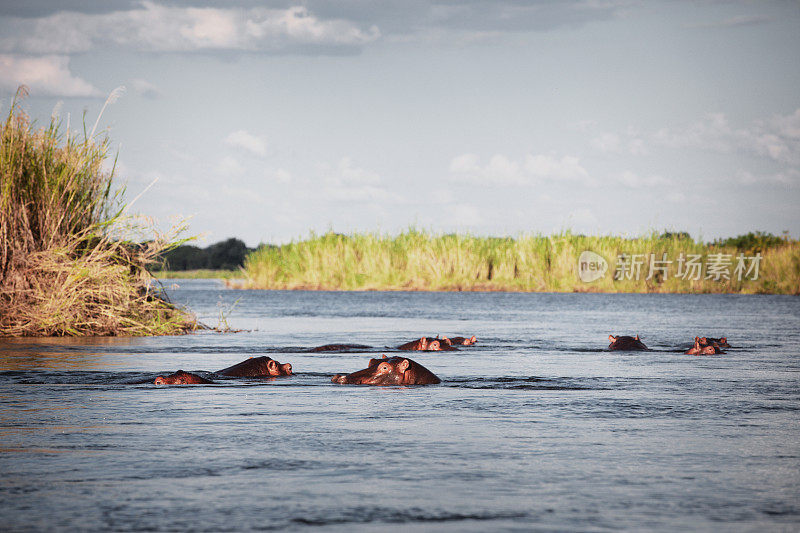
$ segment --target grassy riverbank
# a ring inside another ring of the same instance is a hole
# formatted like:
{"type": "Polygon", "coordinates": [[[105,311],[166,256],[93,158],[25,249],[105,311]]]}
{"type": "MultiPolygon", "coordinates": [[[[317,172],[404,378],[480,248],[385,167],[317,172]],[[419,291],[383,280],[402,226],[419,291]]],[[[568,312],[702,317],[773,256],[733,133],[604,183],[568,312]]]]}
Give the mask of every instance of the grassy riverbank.
{"type": "Polygon", "coordinates": [[[277,247],[262,247],[248,256],[245,262],[245,281],[231,283],[238,287],[268,289],[501,291],[568,292],[761,293],[800,294],[800,242],[781,239],[766,246],[758,241],[740,246],[727,243],[714,245],[696,242],[684,234],[643,236],[638,238],[590,237],[568,233],[549,236],[534,235],[515,238],[491,238],[466,235],[437,235],[411,230],[396,236],[370,234],[342,235],[332,233],[277,247]],[[585,250],[603,256],[608,265],[606,274],[596,281],[586,282],[579,277],[579,258],[585,250]],[[621,254],[625,254],[631,264],[642,262],[637,280],[633,267],[624,271],[620,279],[614,279],[621,254]],[[648,280],[651,254],[660,262],[665,252],[668,263],[655,264],[654,274],[648,280]],[[686,263],[679,264],[681,257],[702,265],[699,273],[686,263]],[[758,275],[751,268],[757,252],[761,254],[758,275]],[[744,260],[741,281],[736,270],[740,253],[744,260]],[[683,277],[678,276],[678,266],[683,267],[683,277]],[[714,272],[715,267],[720,273],[718,281],[714,272]]]}
{"type": "Polygon", "coordinates": [[[244,275],[241,270],[222,270],[200,269],[194,270],[170,270],[154,271],[153,275],[160,279],[242,279],[244,275]]]}
{"type": "Polygon", "coordinates": [[[108,154],[109,142],[105,136],[95,136],[93,131],[79,135],[60,131],[60,125],[54,118],[47,127],[34,127],[22,109],[18,92],[0,132],[0,310],[0,336],[152,335],[181,333],[197,327],[194,318],[163,300],[150,283],[152,278],[145,269],[165,250],[172,246],[170,238],[147,235],[147,244],[135,244],[148,228],[127,215],[120,195],[112,188],[113,172],[105,170],[104,163],[108,154]]]}

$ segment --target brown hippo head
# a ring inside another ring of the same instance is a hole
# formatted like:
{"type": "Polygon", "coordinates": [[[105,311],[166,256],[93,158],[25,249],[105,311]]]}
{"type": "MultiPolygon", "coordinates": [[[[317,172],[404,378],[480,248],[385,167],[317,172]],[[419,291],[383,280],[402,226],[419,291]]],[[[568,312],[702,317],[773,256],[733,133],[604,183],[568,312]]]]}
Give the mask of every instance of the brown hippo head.
{"type": "Polygon", "coordinates": [[[197,384],[211,384],[213,382],[198,375],[179,370],[178,371],[167,376],[159,376],[154,380],[154,384],[159,385],[174,385],[197,384]]]}
{"type": "Polygon", "coordinates": [[[450,338],[444,337],[439,338],[438,336],[435,338],[426,338],[427,344],[425,351],[451,351],[459,349],[455,347],[453,342],[450,338]]]}
{"type": "Polygon", "coordinates": [[[392,385],[416,385],[437,384],[441,382],[439,378],[423,366],[410,359],[395,356],[388,359],[384,354],[383,359],[370,359],[368,368],[349,374],[336,374],[331,381],[335,383],[344,384],[371,385],[385,386],[392,385]]]}
{"type": "Polygon", "coordinates": [[[218,371],[217,374],[232,377],[267,377],[288,376],[292,375],[292,366],[288,363],[282,364],[266,356],[252,357],[244,361],[232,366],[218,371]]]}
{"type": "Polygon", "coordinates": [[[418,340],[409,342],[397,347],[401,350],[412,351],[425,351],[430,349],[428,343],[428,339],[425,337],[423,337],[418,340]]]}
{"type": "Polygon", "coordinates": [[[477,342],[477,338],[474,335],[468,338],[457,336],[450,339],[453,344],[457,344],[467,346],[475,344],[477,342]]]}
{"type": "Polygon", "coordinates": [[[637,333],[636,337],[624,336],[617,336],[609,335],[610,344],[608,348],[610,350],[646,350],[648,349],[641,341],[637,333]]]}
{"type": "Polygon", "coordinates": [[[722,353],[724,353],[716,343],[709,341],[714,340],[704,337],[695,337],[694,346],[684,353],[691,355],[712,355],[722,353]]]}
{"type": "Polygon", "coordinates": [[[707,337],[700,338],[700,343],[704,345],[712,345],[718,348],[728,348],[732,347],[728,344],[726,337],[717,338],[707,337]]]}

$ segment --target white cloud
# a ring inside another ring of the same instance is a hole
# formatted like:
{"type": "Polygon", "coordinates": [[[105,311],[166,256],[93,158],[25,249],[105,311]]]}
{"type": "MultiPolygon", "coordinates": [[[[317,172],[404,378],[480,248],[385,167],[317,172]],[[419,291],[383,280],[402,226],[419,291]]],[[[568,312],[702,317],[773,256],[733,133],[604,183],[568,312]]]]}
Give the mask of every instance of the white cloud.
{"type": "Polygon", "coordinates": [[[466,153],[453,158],[449,166],[451,181],[466,181],[478,183],[488,183],[508,185],[526,185],[538,180],[569,181],[576,181],[586,184],[594,184],[595,182],[580,162],[578,158],[571,156],[558,157],[544,154],[526,155],[522,162],[515,161],[502,154],[493,155],[485,166],[481,166],[479,159],[475,154],[466,153]]]}
{"type": "Polygon", "coordinates": [[[326,177],[326,182],[330,185],[334,186],[353,185],[375,185],[379,184],[381,180],[378,174],[368,170],[354,166],[350,157],[342,157],[338,163],[335,172],[329,173],[326,177]]]}
{"type": "Polygon", "coordinates": [[[768,119],[755,121],[748,126],[736,128],[731,126],[726,116],[721,113],[707,114],[703,119],[683,127],[660,130],[654,134],[653,140],[664,146],[674,148],[693,148],[724,153],[745,152],[780,163],[791,165],[800,165],[800,108],[788,115],[776,115],[768,119]]]}
{"type": "Polygon", "coordinates": [[[604,153],[619,153],[621,150],[621,141],[619,135],[612,133],[604,133],[591,141],[592,147],[604,153]]]}
{"type": "Polygon", "coordinates": [[[796,187],[800,187],[800,170],[792,168],[785,171],[766,174],[756,174],[743,170],[739,171],[737,175],[739,182],[745,185],[779,185],[792,188],[796,187]]]}
{"type": "Polygon", "coordinates": [[[327,47],[361,47],[380,38],[380,31],[374,26],[364,30],[351,21],[337,19],[323,20],[312,14],[306,7],[296,6],[285,9],[253,8],[189,8],[165,6],[145,1],[137,9],[96,14],[61,11],[45,17],[32,19],[9,17],[0,24],[0,51],[6,51],[36,54],[85,52],[94,48],[111,45],[153,51],[186,52],[201,50],[223,50],[262,51],[276,53],[295,50],[307,51],[327,47]]]}
{"type": "Polygon", "coordinates": [[[155,85],[144,79],[138,78],[130,80],[129,84],[132,88],[135,94],[146,98],[155,99],[159,98],[161,95],[161,91],[155,85]]]}
{"type": "Polygon", "coordinates": [[[99,97],[103,94],[90,83],[72,74],[69,69],[69,58],[65,56],[22,57],[6,54],[0,54],[0,88],[12,92],[21,84],[27,85],[34,93],[68,97],[99,97]]]}
{"type": "Polygon", "coordinates": [[[227,146],[242,149],[255,155],[262,157],[266,155],[266,142],[264,138],[250,133],[244,130],[238,130],[229,134],[224,141],[227,146]]]}
{"type": "Polygon", "coordinates": [[[342,157],[335,166],[321,164],[319,168],[324,178],[324,197],[339,201],[364,202],[403,202],[402,197],[388,190],[382,185],[380,175],[372,171],[356,166],[350,157],[342,157]]]}
{"type": "Polygon", "coordinates": [[[539,155],[527,155],[525,161],[525,170],[531,174],[538,177],[556,180],[578,181],[587,184],[595,184],[595,181],[581,164],[578,158],[573,156],[564,156],[559,159],[551,155],[537,154],[539,155]]]}
{"type": "Polygon", "coordinates": [[[529,177],[525,176],[521,170],[520,164],[511,160],[506,156],[499,154],[492,156],[486,166],[480,166],[478,155],[466,153],[453,158],[449,166],[452,177],[457,181],[471,181],[479,183],[511,184],[522,185],[529,181],[529,177]]]}

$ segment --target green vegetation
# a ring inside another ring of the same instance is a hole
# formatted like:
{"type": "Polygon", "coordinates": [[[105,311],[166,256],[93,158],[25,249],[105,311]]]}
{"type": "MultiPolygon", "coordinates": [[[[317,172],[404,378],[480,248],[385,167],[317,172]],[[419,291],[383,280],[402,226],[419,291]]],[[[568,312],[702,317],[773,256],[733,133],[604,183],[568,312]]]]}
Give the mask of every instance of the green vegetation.
{"type": "Polygon", "coordinates": [[[755,271],[746,272],[753,265],[748,255],[734,245],[706,244],[694,241],[685,232],[629,238],[609,236],[589,237],[568,232],[551,236],[533,235],[514,238],[497,238],[450,234],[436,235],[412,229],[394,237],[371,234],[344,235],[331,233],[277,247],[262,247],[248,256],[245,262],[245,281],[230,283],[241,288],[348,290],[457,290],[572,292],[634,292],[769,293],[800,294],[800,243],[786,239],[758,250],[762,253],[757,280],[752,280],[755,271]],[[580,281],[578,274],[578,258],[586,250],[602,255],[608,263],[608,271],[604,277],[591,283],[580,281]],[[642,261],[639,278],[614,280],[620,254],[642,261]],[[690,272],[687,280],[677,276],[679,258],[692,259],[691,255],[700,256],[701,270],[697,275],[681,264],[682,270],[690,272]],[[726,266],[729,279],[724,279],[724,271],[717,282],[708,267],[715,254],[724,254],[716,258],[726,266]],[[649,280],[650,254],[662,261],[664,252],[669,262],[666,273],[656,268],[649,280]],[[741,281],[736,269],[740,252],[745,255],[741,281]]]}
{"type": "Polygon", "coordinates": [[[223,270],[201,269],[196,270],[166,270],[154,271],[153,274],[160,279],[239,279],[245,277],[241,270],[223,270]]]}
{"type": "MultiPolygon", "coordinates": [[[[233,271],[242,267],[247,254],[255,250],[248,248],[244,242],[235,238],[231,238],[211,245],[205,248],[189,245],[181,245],[168,250],[160,257],[158,262],[152,266],[150,270],[191,271],[206,271],[210,270],[233,271]]],[[[158,277],[167,277],[160,273],[158,277]]],[[[181,277],[191,277],[189,276],[177,276],[181,277]]]]}
{"type": "Polygon", "coordinates": [[[752,253],[763,252],[770,248],[778,248],[786,245],[789,236],[780,237],[764,232],[758,231],[735,237],[724,239],[717,239],[713,244],[720,247],[733,247],[740,251],[752,253]]]}
{"type": "Polygon", "coordinates": [[[112,191],[113,168],[109,173],[102,168],[110,147],[107,137],[95,137],[93,132],[80,136],[59,132],[60,124],[53,118],[47,127],[35,128],[19,105],[25,89],[19,90],[0,132],[0,310],[0,336],[53,335],[148,335],[181,333],[197,327],[194,319],[163,300],[151,284],[152,278],[145,268],[170,245],[172,239],[161,237],[136,245],[130,237],[139,235],[147,228],[126,215],[120,192],[112,191]]]}

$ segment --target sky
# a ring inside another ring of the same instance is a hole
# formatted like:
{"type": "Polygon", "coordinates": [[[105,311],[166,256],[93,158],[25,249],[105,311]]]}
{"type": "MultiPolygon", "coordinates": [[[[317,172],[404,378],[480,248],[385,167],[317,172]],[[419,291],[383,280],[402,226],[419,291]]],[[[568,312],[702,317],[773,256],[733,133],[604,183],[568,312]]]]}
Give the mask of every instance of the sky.
{"type": "Polygon", "coordinates": [[[86,1],[0,0],[0,109],[5,114],[20,83],[30,88],[24,109],[41,124],[54,114],[72,130],[92,127],[111,91],[124,86],[100,116],[99,128],[108,133],[117,160],[116,177],[134,211],[155,218],[163,229],[186,217],[201,246],[236,236],[251,246],[302,239],[316,231],[397,233],[410,227],[436,232],[499,236],[570,231],[593,235],[638,235],[658,231],[685,231],[704,241],[760,230],[800,238],[800,5],[799,1],[475,0],[361,0],[288,2],[263,0],[86,1]]]}

